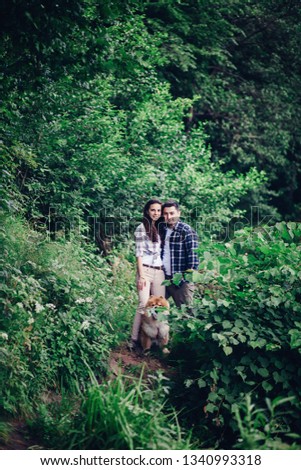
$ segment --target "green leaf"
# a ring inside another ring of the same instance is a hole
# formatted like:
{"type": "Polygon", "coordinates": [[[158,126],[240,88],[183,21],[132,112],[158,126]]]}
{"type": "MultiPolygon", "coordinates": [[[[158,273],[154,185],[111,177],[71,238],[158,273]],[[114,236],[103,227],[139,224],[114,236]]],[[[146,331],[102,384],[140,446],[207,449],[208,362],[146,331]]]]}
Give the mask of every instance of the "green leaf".
{"type": "Polygon", "coordinates": [[[223,349],[224,353],[228,356],[229,355],[233,352],[233,348],[229,346],[224,346],[223,349]]]}
{"type": "Polygon", "coordinates": [[[269,372],[268,369],[264,368],[258,368],[258,374],[265,378],[267,378],[269,376],[269,372]]]}
{"type": "Polygon", "coordinates": [[[199,388],[203,388],[207,386],[207,384],[205,380],[203,379],[199,379],[197,383],[198,383],[199,388]]]}
{"type": "Polygon", "coordinates": [[[183,279],[183,277],[182,273],[175,273],[172,280],[173,284],[177,286],[180,284],[183,279]]]}
{"type": "Polygon", "coordinates": [[[203,282],[204,276],[203,274],[196,271],[193,271],[192,274],[192,282],[196,283],[201,282],[199,283],[203,282]]]}
{"type": "Polygon", "coordinates": [[[258,360],[260,363],[262,367],[267,368],[270,363],[270,360],[267,358],[263,356],[260,356],[258,359],[258,360]]]}
{"type": "Polygon", "coordinates": [[[211,253],[207,251],[206,250],[203,254],[204,259],[207,261],[211,259],[211,253]]]}
{"type": "Polygon", "coordinates": [[[227,329],[232,328],[232,323],[230,321],[226,320],[222,322],[222,325],[224,329],[227,329]]]}
{"type": "Polygon", "coordinates": [[[224,305],[222,306],[228,307],[230,304],[230,302],[224,299],[218,299],[217,301],[217,305],[220,306],[221,306],[224,305]]]}
{"type": "Polygon", "coordinates": [[[261,385],[262,385],[263,389],[267,392],[271,392],[269,391],[273,390],[273,386],[270,382],[266,381],[263,381],[261,385]]]}
{"type": "Polygon", "coordinates": [[[194,382],[194,381],[190,379],[186,379],[184,383],[187,388],[191,387],[191,386],[194,382]]]}
{"type": "Polygon", "coordinates": [[[290,341],[290,345],[292,349],[293,349],[301,347],[301,331],[296,329],[292,329],[288,331],[291,337],[290,341]]]}
{"type": "Polygon", "coordinates": [[[211,413],[215,412],[217,410],[217,406],[212,403],[208,403],[206,406],[206,412],[211,413]]]}
{"type": "Polygon", "coordinates": [[[284,382],[283,381],[283,379],[280,374],[276,371],[274,371],[272,375],[273,375],[273,378],[276,383],[284,382]]]}
{"type": "Polygon", "coordinates": [[[261,338],[257,340],[251,340],[249,343],[250,345],[253,349],[258,348],[263,348],[266,344],[266,340],[263,338],[261,338]]]}
{"type": "Polygon", "coordinates": [[[208,400],[213,402],[217,400],[218,398],[219,400],[219,397],[217,393],[215,392],[210,392],[208,396],[208,400]]]}
{"type": "Polygon", "coordinates": [[[265,349],[268,351],[273,351],[281,349],[281,345],[279,344],[272,343],[268,343],[267,345],[266,343],[265,349]]]}

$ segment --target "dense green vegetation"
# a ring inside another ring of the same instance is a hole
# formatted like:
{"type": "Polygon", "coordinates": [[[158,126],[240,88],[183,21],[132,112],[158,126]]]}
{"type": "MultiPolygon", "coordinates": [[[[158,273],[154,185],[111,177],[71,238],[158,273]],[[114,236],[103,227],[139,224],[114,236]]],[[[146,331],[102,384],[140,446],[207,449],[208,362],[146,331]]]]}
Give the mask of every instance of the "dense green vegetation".
{"type": "Polygon", "coordinates": [[[269,425],[271,437],[276,436],[277,440],[267,439],[264,433],[254,436],[253,449],[263,443],[269,448],[277,448],[282,435],[293,433],[300,436],[301,428],[296,416],[300,416],[300,392],[299,387],[301,375],[299,356],[301,351],[300,332],[301,294],[300,271],[300,246],[301,224],[281,222],[270,228],[248,229],[237,231],[232,241],[225,244],[218,243],[200,247],[200,253],[203,258],[200,271],[191,275],[200,287],[194,302],[194,307],[184,314],[185,322],[179,321],[184,312],[177,314],[173,325],[174,337],[174,355],[180,360],[183,391],[185,397],[189,388],[192,392],[188,394],[194,422],[198,413],[200,424],[205,421],[214,423],[217,429],[226,423],[233,431],[237,431],[238,424],[235,413],[244,402],[247,395],[263,407],[266,398],[285,402],[290,401],[290,407],[273,423],[268,412],[259,420],[258,431],[263,431],[269,425]]]}
{"type": "Polygon", "coordinates": [[[301,380],[300,243],[300,95],[301,85],[299,45],[301,17],[299,1],[151,0],[102,1],[98,0],[5,0],[1,2],[1,174],[0,201],[1,206],[0,389],[0,441],[8,441],[12,417],[22,417],[42,446],[57,448],[189,448],[198,447],[269,448],[300,447],[300,384],[301,380]],[[177,373],[169,380],[160,375],[150,378],[109,377],[108,361],[111,350],[127,338],[136,304],[134,256],[132,234],[145,201],[152,196],[177,199],[183,207],[183,218],[196,228],[200,236],[200,271],[193,276],[198,287],[193,310],[171,311],[172,351],[170,364],[177,373]]]}

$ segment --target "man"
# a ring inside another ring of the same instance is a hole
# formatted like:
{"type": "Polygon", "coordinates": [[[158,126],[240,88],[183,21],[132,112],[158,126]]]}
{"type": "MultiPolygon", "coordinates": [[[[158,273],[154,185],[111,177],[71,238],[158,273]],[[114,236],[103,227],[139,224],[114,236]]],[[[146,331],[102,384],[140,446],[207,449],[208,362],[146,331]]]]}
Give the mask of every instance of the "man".
{"type": "Polygon", "coordinates": [[[197,270],[199,262],[197,254],[195,250],[198,246],[198,241],[196,232],[187,224],[182,222],[180,219],[181,212],[177,201],[168,201],[162,205],[162,212],[165,223],[161,231],[163,267],[165,272],[165,279],[172,280],[177,273],[176,279],[180,273],[182,277],[178,286],[176,282],[166,287],[166,297],[172,297],[177,307],[179,307],[183,304],[188,304],[192,302],[194,286],[193,283],[185,281],[184,276],[186,270],[197,270]]]}

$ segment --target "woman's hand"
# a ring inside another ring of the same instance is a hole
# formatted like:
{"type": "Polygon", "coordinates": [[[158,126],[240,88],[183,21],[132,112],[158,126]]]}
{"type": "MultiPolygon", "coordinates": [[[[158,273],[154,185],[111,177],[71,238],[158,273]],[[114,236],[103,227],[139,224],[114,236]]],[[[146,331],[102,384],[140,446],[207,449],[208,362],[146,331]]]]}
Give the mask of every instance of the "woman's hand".
{"type": "Polygon", "coordinates": [[[146,285],[145,277],[144,279],[141,275],[140,277],[139,275],[137,283],[138,290],[143,290],[143,289],[146,285]]]}

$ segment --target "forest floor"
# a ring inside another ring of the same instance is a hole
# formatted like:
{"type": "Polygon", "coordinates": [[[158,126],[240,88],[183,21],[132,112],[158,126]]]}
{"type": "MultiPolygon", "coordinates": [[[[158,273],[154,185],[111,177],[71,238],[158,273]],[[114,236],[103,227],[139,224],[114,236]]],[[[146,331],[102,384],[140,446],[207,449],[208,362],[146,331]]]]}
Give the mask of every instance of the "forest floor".
{"type": "Polygon", "coordinates": [[[5,439],[1,439],[0,444],[0,450],[23,450],[39,448],[41,449],[41,447],[37,446],[34,438],[31,438],[28,434],[28,430],[25,421],[21,419],[14,419],[5,424],[9,425],[8,426],[8,431],[5,439]]]}
{"type": "Polygon", "coordinates": [[[123,343],[113,351],[112,351],[109,362],[109,366],[111,371],[114,375],[123,374],[123,375],[138,376],[142,373],[144,377],[159,370],[160,370],[168,375],[172,374],[173,369],[168,365],[165,357],[161,357],[159,353],[154,352],[149,355],[144,355],[128,350],[126,343],[123,343]]]}
{"type": "MultiPolygon", "coordinates": [[[[167,376],[173,375],[173,369],[167,364],[166,359],[155,352],[147,356],[128,350],[126,343],[122,343],[115,349],[111,353],[109,360],[109,373],[108,378],[111,379],[121,374],[127,377],[140,377],[142,373],[144,379],[160,370],[167,376]]],[[[42,449],[33,437],[30,436],[25,420],[19,419],[13,419],[7,423],[8,429],[7,435],[4,440],[0,433],[0,450],[15,450],[42,449]]],[[[47,398],[51,401],[51,396],[47,398]]],[[[57,400],[57,394],[55,399],[57,400]]]]}

